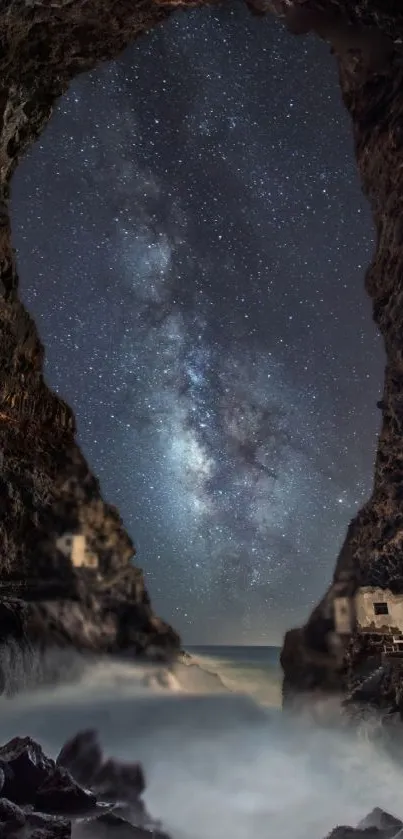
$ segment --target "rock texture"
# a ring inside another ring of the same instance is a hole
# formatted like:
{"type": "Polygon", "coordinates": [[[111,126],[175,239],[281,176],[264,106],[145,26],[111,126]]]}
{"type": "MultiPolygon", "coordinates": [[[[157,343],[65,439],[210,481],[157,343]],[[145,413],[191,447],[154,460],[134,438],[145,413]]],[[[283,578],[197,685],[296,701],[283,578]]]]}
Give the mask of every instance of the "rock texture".
{"type": "MultiPolygon", "coordinates": [[[[0,552],[0,631],[3,638],[45,645],[62,644],[89,650],[173,653],[180,643],[174,632],[153,615],[141,573],[130,564],[134,550],[116,511],[102,500],[98,484],[76,444],[74,416],[68,406],[46,387],[43,378],[43,349],[34,324],[18,298],[18,280],[10,236],[8,206],[10,179],[20,156],[36,138],[50,116],[52,106],[75,75],[113,57],[145,29],[165,19],[177,0],[20,0],[4,0],[0,5],[0,552]]],[[[358,165],[364,190],[371,205],[377,232],[377,248],[366,278],[366,288],[374,303],[374,317],[384,337],[387,359],[384,394],[379,405],[383,418],[377,453],[372,497],[349,526],[330,588],[304,627],[286,635],[282,656],[285,701],[291,704],[295,698],[353,694],[368,651],[358,633],[344,641],[335,633],[334,598],[343,594],[351,596],[358,587],[375,585],[403,592],[403,147],[403,6],[395,0],[246,0],[254,14],[276,13],[294,35],[313,32],[327,41],[339,65],[342,96],[352,119],[358,165]]],[[[387,684],[393,684],[393,709],[399,708],[402,680],[396,666],[387,684]]]]}
{"type": "Polygon", "coordinates": [[[80,839],[87,837],[110,839],[117,837],[124,839],[169,839],[158,824],[148,814],[141,798],[146,785],[140,764],[123,764],[113,760],[105,760],[95,732],[85,730],[64,745],[56,761],[46,756],[40,746],[29,737],[15,738],[0,748],[0,836],[4,839],[80,839]]]}
{"type": "Polygon", "coordinates": [[[401,820],[379,808],[374,808],[355,828],[348,826],[338,826],[330,833],[327,839],[394,839],[394,837],[402,839],[403,822],[401,820]]]}
{"type": "Polygon", "coordinates": [[[153,614],[141,572],[132,565],[134,549],[116,510],[102,499],[98,482],[91,472],[75,440],[75,421],[71,409],[45,385],[43,374],[44,351],[34,323],[18,297],[18,278],[11,240],[8,206],[11,176],[21,155],[34,141],[50,117],[53,105],[75,75],[117,55],[134,37],[165,18],[168,10],[150,0],[15,0],[4,0],[0,7],[0,638],[38,645],[73,645],[80,649],[171,655],[180,644],[177,634],[153,614]]]}
{"type": "MultiPolygon", "coordinates": [[[[55,761],[45,755],[41,747],[29,737],[15,738],[0,748],[0,839],[92,839],[170,839],[160,824],[151,818],[146,809],[142,797],[145,787],[143,771],[139,764],[124,764],[110,759],[105,761],[96,732],[84,730],[64,745],[55,761]]],[[[403,821],[380,808],[374,808],[356,827],[337,826],[326,839],[403,839],[403,821]]]]}
{"type": "Polygon", "coordinates": [[[367,291],[373,301],[373,314],[384,340],[387,360],[383,398],[378,405],[383,414],[375,465],[373,492],[369,500],[350,524],[329,589],[304,628],[287,633],[282,652],[284,676],[284,701],[289,705],[332,694],[353,698],[359,683],[367,682],[362,700],[393,711],[402,708],[402,659],[386,663],[371,648],[365,635],[355,629],[350,636],[342,638],[335,632],[334,601],[336,597],[353,595],[358,588],[373,586],[403,594],[403,205],[403,6],[391,0],[301,0],[283,4],[286,21],[294,33],[313,31],[328,41],[339,65],[342,99],[351,116],[357,161],[364,192],[371,206],[377,234],[376,250],[365,280],[367,291]]]}

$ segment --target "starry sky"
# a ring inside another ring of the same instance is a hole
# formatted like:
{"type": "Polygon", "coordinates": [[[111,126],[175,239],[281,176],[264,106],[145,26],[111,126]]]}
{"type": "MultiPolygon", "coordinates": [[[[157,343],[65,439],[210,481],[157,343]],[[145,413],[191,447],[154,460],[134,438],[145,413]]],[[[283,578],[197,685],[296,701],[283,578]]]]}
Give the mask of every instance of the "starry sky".
{"type": "Polygon", "coordinates": [[[285,629],[304,619],[328,583],[347,524],[370,491],[383,367],[383,352],[363,289],[364,272],[373,248],[373,228],[355,168],[349,122],[340,102],[335,64],[327,46],[313,38],[293,39],[276,20],[253,17],[241,3],[180,13],[129,48],[119,60],[79,78],[60,102],[44,135],[21,164],[14,180],[12,210],[23,300],[35,316],[47,350],[47,381],[74,407],[81,444],[109,502],[116,503],[135,544],[156,611],[175,625],[186,643],[277,643],[285,629]]]}

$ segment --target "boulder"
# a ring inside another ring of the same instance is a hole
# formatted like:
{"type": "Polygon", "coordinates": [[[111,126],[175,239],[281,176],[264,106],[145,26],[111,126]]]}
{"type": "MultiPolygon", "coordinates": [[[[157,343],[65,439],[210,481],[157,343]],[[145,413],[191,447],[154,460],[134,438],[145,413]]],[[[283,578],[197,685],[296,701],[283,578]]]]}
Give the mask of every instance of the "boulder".
{"type": "Polygon", "coordinates": [[[80,813],[87,812],[95,807],[97,800],[95,794],[80,786],[71,776],[67,770],[59,766],[46,779],[36,792],[33,803],[35,809],[41,812],[63,814],[74,816],[80,813]]]}
{"type": "Polygon", "coordinates": [[[95,776],[100,773],[103,757],[102,752],[96,732],[92,730],[86,730],[67,741],[57,756],[56,763],[64,767],[68,770],[78,783],[84,786],[90,786],[95,776]]]}
{"type": "Polygon", "coordinates": [[[53,774],[55,767],[54,761],[46,756],[41,748],[35,741],[28,737],[23,738],[17,737],[0,747],[0,767],[3,781],[1,791],[2,796],[18,804],[33,804],[37,791],[47,780],[53,774]]]}
{"type": "Polygon", "coordinates": [[[387,812],[381,809],[376,807],[358,823],[357,827],[345,826],[338,826],[329,834],[328,839],[397,839],[403,827],[403,822],[399,819],[387,812]]]}

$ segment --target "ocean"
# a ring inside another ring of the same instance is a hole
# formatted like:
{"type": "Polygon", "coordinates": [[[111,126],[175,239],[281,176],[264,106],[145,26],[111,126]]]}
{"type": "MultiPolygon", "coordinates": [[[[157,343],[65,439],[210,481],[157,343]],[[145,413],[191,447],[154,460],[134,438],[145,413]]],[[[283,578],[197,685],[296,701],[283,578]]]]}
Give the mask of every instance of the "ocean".
{"type": "Polygon", "coordinates": [[[56,755],[64,741],[81,729],[97,728],[106,753],[124,760],[140,760],[144,768],[147,785],[145,800],[151,814],[161,821],[172,839],[263,839],[275,834],[278,839],[324,839],[336,824],[355,824],[377,805],[402,818],[401,782],[403,765],[360,732],[328,731],[289,718],[279,707],[280,684],[277,648],[257,647],[189,647],[190,658],[172,668],[101,659],[90,662],[78,661],[74,675],[51,687],[29,688],[22,694],[0,700],[0,743],[16,735],[36,737],[50,755],[56,755]]]}
{"type": "Polygon", "coordinates": [[[281,671],[279,659],[280,653],[280,647],[272,646],[188,646],[187,651],[203,672],[214,674],[221,680],[224,688],[235,693],[243,693],[266,707],[281,707],[281,671]]]}

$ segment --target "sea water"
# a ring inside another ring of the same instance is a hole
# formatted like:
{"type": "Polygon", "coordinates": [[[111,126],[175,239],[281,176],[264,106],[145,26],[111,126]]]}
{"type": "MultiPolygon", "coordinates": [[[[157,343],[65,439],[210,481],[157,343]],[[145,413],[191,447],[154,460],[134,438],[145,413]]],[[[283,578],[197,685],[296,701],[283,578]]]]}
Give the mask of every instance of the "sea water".
{"type": "Polygon", "coordinates": [[[376,805],[403,817],[402,789],[403,767],[368,740],[298,724],[277,707],[273,691],[279,690],[278,651],[268,648],[198,648],[187,661],[172,668],[144,666],[109,660],[86,661],[69,681],[0,700],[0,743],[15,735],[30,735],[38,739],[50,754],[56,755],[64,740],[84,728],[96,728],[107,753],[123,760],[141,760],[147,779],[146,802],[151,814],[160,820],[174,839],[265,839],[273,834],[279,839],[323,839],[336,824],[354,824],[376,805]]]}
{"type": "Polygon", "coordinates": [[[202,671],[216,674],[222,682],[223,686],[232,692],[239,692],[251,697],[264,706],[280,708],[281,704],[281,683],[280,648],[276,646],[194,646],[187,649],[192,658],[202,671]]]}

